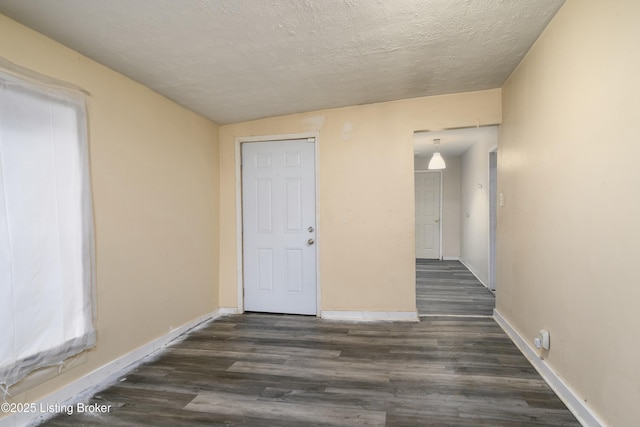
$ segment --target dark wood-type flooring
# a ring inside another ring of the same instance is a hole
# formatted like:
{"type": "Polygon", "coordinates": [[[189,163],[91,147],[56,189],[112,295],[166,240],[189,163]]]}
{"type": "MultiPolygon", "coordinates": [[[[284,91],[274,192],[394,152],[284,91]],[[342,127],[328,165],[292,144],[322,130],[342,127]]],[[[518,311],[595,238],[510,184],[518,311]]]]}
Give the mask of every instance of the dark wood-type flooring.
{"type": "Polygon", "coordinates": [[[302,316],[258,314],[244,314],[222,317],[191,333],[182,341],[166,349],[153,361],[140,366],[114,385],[96,394],[89,402],[113,405],[111,411],[105,415],[63,414],[46,422],[47,426],[275,426],[282,427],[339,426],[575,426],[579,424],[495,322],[490,318],[425,317],[419,322],[341,322],[302,316]]]}
{"type": "Polygon", "coordinates": [[[419,315],[453,315],[492,316],[495,305],[495,297],[461,262],[418,259],[416,263],[416,288],[417,308],[419,315]]]}

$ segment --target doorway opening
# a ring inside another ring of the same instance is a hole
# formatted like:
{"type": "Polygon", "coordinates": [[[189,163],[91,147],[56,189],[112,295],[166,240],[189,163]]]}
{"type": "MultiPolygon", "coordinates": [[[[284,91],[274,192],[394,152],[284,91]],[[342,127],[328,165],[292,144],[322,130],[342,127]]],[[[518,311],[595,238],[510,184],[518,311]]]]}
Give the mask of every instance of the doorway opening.
{"type": "Polygon", "coordinates": [[[491,213],[493,202],[496,178],[495,168],[491,171],[489,153],[497,150],[497,126],[478,127],[414,133],[415,212],[416,272],[416,303],[419,315],[470,315],[491,316],[495,305],[495,297],[489,289],[495,288],[495,230],[495,207],[491,213]],[[435,140],[438,140],[438,150],[444,160],[445,168],[437,172],[441,178],[440,216],[434,219],[424,215],[430,195],[425,191],[422,177],[436,172],[427,169],[436,147],[435,140]],[[428,256],[430,252],[424,252],[425,234],[430,237],[424,225],[425,220],[438,220],[440,245],[438,256],[428,256]]]}

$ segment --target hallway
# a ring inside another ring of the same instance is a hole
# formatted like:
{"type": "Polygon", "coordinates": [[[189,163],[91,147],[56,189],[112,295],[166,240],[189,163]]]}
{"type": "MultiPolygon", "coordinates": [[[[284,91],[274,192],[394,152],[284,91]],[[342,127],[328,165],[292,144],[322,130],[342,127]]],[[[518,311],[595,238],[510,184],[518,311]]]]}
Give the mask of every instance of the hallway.
{"type": "Polygon", "coordinates": [[[448,261],[416,259],[416,288],[417,308],[420,316],[439,315],[470,316],[492,316],[495,305],[495,297],[460,261],[448,261]]]}

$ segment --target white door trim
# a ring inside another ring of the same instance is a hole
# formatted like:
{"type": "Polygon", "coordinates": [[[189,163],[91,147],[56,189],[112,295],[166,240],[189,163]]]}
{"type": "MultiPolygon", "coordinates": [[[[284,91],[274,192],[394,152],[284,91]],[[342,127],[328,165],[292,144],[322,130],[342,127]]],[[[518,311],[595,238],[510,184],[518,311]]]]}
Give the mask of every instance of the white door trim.
{"type": "MultiPolygon", "coordinates": [[[[439,215],[440,219],[439,224],[439,233],[440,237],[439,248],[439,260],[443,260],[443,170],[414,170],[414,177],[416,173],[438,173],[440,176],[440,198],[439,215]]],[[[414,228],[415,226],[415,211],[414,213],[414,228]]],[[[415,198],[414,200],[414,206],[415,204],[415,198]]],[[[414,184],[415,186],[415,179],[414,184]]]]}
{"type": "Polygon", "coordinates": [[[440,221],[439,223],[440,227],[440,255],[439,259],[442,260],[443,258],[443,221],[444,223],[443,214],[443,189],[444,191],[443,183],[444,179],[443,171],[439,169],[440,179],[440,213],[439,211],[440,221]]]}
{"type": "Polygon", "coordinates": [[[498,147],[495,145],[490,148],[488,153],[489,203],[488,250],[488,276],[486,285],[488,289],[495,292],[496,288],[497,259],[496,254],[496,238],[497,230],[493,229],[492,224],[492,220],[497,223],[497,202],[498,198],[497,187],[497,165],[495,172],[495,187],[491,180],[492,175],[491,160],[492,153],[495,153],[497,162],[497,154],[498,147]],[[494,196],[496,203],[493,203],[492,196],[494,196]]]}
{"type": "Polygon", "coordinates": [[[316,205],[315,209],[316,225],[316,288],[317,292],[316,301],[316,316],[320,316],[321,310],[320,252],[321,238],[320,239],[319,190],[319,144],[320,140],[319,136],[319,132],[306,132],[302,133],[241,137],[235,137],[235,169],[236,175],[235,179],[236,195],[236,245],[237,249],[236,254],[237,263],[236,267],[237,283],[237,313],[244,313],[244,297],[243,290],[244,286],[243,263],[243,241],[242,237],[243,233],[242,188],[242,170],[241,168],[242,156],[241,144],[248,142],[267,142],[311,138],[315,138],[315,197],[316,205]]]}

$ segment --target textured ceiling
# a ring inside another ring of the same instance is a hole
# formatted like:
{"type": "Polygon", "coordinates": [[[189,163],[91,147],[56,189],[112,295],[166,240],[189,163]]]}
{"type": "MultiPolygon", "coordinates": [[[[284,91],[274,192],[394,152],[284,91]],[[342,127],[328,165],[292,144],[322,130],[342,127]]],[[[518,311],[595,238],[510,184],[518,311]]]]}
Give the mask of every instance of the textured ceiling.
{"type": "Polygon", "coordinates": [[[227,123],[319,109],[500,87],[562,4],[561,0],[31,0],[0,0],[0,12],[155,90],[173,100],[219,123],[227,123]]]}

